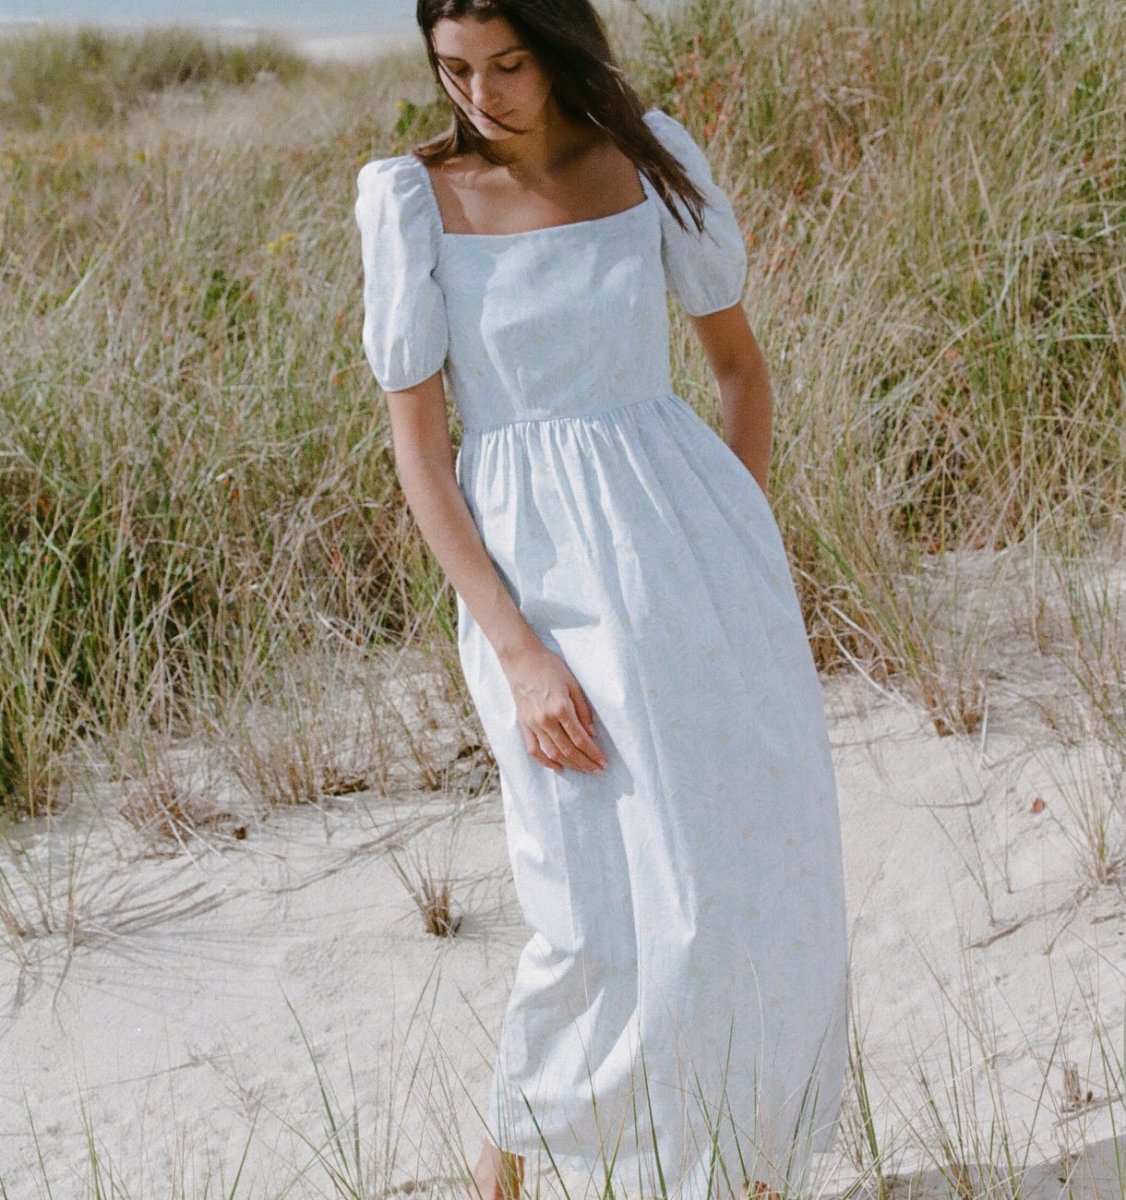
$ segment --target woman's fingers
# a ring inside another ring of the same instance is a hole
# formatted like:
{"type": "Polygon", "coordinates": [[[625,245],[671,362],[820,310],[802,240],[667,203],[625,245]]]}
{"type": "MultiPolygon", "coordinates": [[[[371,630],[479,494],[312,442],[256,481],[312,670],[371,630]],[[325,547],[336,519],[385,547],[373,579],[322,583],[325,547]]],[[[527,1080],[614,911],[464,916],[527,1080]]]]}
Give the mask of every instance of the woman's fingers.
{"type": "Polygon", "coordinates": [[[565,717],[560,724],[568,744],[566,748],[570,751],[569,761],[585,770],[598,770],[606,765],[605,757],[593,738],[582,725],[577,714],[573,717],[565,717]]]}
{"type": "Polygon", "coordinates": [[[572,680],[568,689],[569,694],[565,703],[559,704],[556,711],[547,718],[541,727],[541,740],[545,735],[551,744],[545,748],[550,757],[560,759],[573,768],[586,771],[598,771],[606,765],[605,756],[585,725],[592,720],[589,707],[577,682],[572,680]],[[587,723],[582,718],[582,709],[587,713],[587,723]]]}
{"type": "MultiPolygon", "coordinates": [[[[540,734],[541,742],[549,756],[561,761],[567,766],[586,771],[597,770],[601,765],[591,758],[577,747],[565,724],[561,721],[542,727],[540,734]]],[[[571,726],[576,728],[576,722],[572,721],[571,726]]]]}
{"type": "Polygon", "coordinates": [[[583,728],[576,715],[529,728],[525,733],[525,743],[532,757],[546,765],[561,769],[566,766],[585,771],[598,771],[606,765],[606,758],[595,741],[583,728]]]}
{"type": "Polygon", "coordinates": [[[607,758],[594,737],[594,721],[592,709],[580,685],[572,678],[569,690],[574,716],[567,714],[563,719],[564,727],[572,742],[581,753],[599,769],[607,766],[607,758]]]}
{"type": "Polygon", "coordinates": [[[553,735],[546,726],[539,730],[539,741],[542,748],[547,757],[561,768],[567,766],[573,767],[578,765],[574,759],[572,750],[567,743],[567,739],[561,735],[553,735]]]}
{"type": "Polygon", "coordinates": [[[526,726],[521,726],[524,737],[526,748],[531,757],[545,766],[558,770],[562,770],[562,764],[547,756],[541,748],[540,742],[536,734],[526,726]]]}
{"type": "Polygon", "coordinates": [[[593,738],[594,725],[593,718],[593,712],[581,688],[576,682],[571,689],[571,696],[578,716],[585,731],[593,738]]]}
{"type": "Polygon", "coordinates": [[[519,660],[508,675],[517,704],[518,719],[529,756],[557,771],[567,767],[584,771],[599,771],[607,765],[607,759],[595,739],[593,713],[578,682],[560,657],[544,647],[543,654],[519,660]]]}

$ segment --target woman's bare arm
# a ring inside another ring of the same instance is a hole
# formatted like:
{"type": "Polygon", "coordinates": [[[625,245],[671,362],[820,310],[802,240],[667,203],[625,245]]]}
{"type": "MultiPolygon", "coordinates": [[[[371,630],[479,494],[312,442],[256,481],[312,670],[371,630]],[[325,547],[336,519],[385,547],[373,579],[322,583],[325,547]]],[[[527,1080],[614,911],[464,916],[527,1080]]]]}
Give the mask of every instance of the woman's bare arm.
{"type": "Polygon", "coordinates": [[[772,439],[773,398],[766,361],[740,304],[708,315],[689,319],[704,348],[719,387],[725,440],[752,473],[765,495],[767,488],[772,439]]]}
{"type": "Polygon", "coordinates": [[[413,389],[387,394],[396,467],[402,489],[415,521],[450,582],[467,605],[504,665],[540,641],[521,613],[489,557],[456,479],[441,376],[436,374],[413,389]]]}
{"type": "Polygon", "coordinates": [[[492,645],[512,688],[528,751],[536,760],[560,770],[564,764],[589,771],[605,765],[605,758],[594,739],[591,708],[569,668],[543,644],[519,610],[484,545],[456,478],[442,378],[439,372],[411,389],[387,393],[396,468],[408,506],[421,532],[449,580],[492,645]]]}

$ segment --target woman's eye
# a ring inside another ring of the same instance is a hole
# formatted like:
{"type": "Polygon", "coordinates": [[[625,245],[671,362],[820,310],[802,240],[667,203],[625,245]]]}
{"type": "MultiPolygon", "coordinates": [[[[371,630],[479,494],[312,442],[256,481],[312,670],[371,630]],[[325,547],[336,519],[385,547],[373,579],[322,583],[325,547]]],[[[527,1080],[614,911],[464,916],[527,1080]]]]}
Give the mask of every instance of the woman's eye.
{"type": "Polygon", "coordinates": [[[514,73],[520,69],[523,64],[523,60],[519,60],[514,65],[498,65],[498,69],[503,73],[508,74],[514,73]]]}

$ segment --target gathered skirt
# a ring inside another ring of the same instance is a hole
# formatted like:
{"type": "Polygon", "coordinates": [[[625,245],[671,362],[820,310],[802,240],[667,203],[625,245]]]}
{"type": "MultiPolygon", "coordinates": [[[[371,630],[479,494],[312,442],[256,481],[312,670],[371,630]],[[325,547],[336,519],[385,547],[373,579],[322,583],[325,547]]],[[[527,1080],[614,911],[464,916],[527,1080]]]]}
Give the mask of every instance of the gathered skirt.
{"type": "Polygon", "coordinates": [[[459,656],[469,690],[498,765],[508,850],[517,898],[531,935],[517,960],[513,991],[502,1021],[487,1109],[488,1136],[501,1148],[541,1163],[582,1167],[636,1195],[669,1195],[688,1200],[737,1195],[743,1179],[760,1179],[791,1193],[805,1185],[811,1154],[829,1149],[839,1124],[847,1059],[848,978],[844,884],[837,797],[820,687],[781,537],[768,501],[744,464],[683,399],[671,393],[581,416],[511,422],[465,433],[457,457],[457,477],[490,556],[527,621],[573,672],[594,710],[596,738],[610,761],[602,772],[554,771],[530,757],[519,729],[511,689],[491,646],[459,597],[459,656]]]}

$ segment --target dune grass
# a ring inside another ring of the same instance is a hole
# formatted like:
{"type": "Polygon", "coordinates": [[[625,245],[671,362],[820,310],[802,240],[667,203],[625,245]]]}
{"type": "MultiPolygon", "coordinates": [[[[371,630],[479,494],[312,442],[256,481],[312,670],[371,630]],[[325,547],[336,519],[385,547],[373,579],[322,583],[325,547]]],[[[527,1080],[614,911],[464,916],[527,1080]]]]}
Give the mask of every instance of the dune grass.
{"type": "Polygon", "coordinates": [[[295,83],[309,72],[309,63],[279,38],[260,38],[243,47],[212,39],[188,27],[146,31],[118,36],[92,26],[72,31],[50,30],[8,35],[0,45],[0,127],[27,130],[56,130],[67,127],[111,126],[156,93],[185,86],[242,86],[267,76],[295,83]]]}
{"type": "MultiPolygon", "coordinates": [[[[919,639],[910,617],[914,605],[890,579],[917,575],[921,557],[966,548],[1004,549],[1053,530],[1096,534],[1109,528],[1126,495],[1122,240],[1124,201],[1124,27],[1101,4],[819,3],[744,14],[723,3],[700,0],[682,22],[652,26],[645,57],[652,96],[703,135],[743,218],[753,252],[748,306],[774,365],[782,408],[774,496],[803,587],[810,629],[826,666],[848,654],[896,669],[912,669],[919,639]]],[[[695,357],[686,366],[686,388],[709,390],[695,357]]]]}
{"type": "MultiPolygon", "coordinates": [[[[172,855],[202,828],[246,837],[246,812],[223,806],[232,785],[266,810],[368,788],[382,795],[405,785],[467,796],[491,776],[453,652],[454,597],[412,525],[395,479],[385,412],[360,348],[359,248],[351,214],[356,169],[372,156],[401,151],[443,119],[420,54],[361,68],[304,66],[282,47],[214,48],[185,33],[128,41],[87,33],[0,44],[0,642],[0,826],[64,808],[72,769],[88,753],[107,759],[124,820],[172,855]]],[[[778,400],[772,491],[820,667],[859,669],[877,688],[902,690],[929,713],[936,733],[975,738],[987,758],[996,643],[1018,637],[1060,681],[1039,712],[1043,737],[1075,748],[1056,781],[1083,888],[1122,880],[1126,742],[1126,410],[1123,371],[1126,44],[1112,6],[1088,0],[862,0],[744,8],[728,0],[702,0],[667,18],[630,9],[626,55],[649,101],[666,106],[701,138],[741,217],[751,258],[746,307],[769,359],[778,400]]],[[[1031,1133],[1009,1122],[987,1012],[958,1006],[945,1052],[920,1063],[889,1131],[886,1098],[868,1095],[867,1048],[855,1022],[843,1150],[864,1195],[903,1195],[895,1156],[909,1142],[930,1158],[929,1195],[1033,1195],[1031,1133]],[[991,1084],[984,1108],[963,1082],[980,1069],[991,1084]]],[[[475,1144],[421,1164],[400,1120],[417,1085],[430,1122],[446,1122],[461,1082],[427,1075],[425,1058],[402,1055],[369,1126],[313,1059],[324,1127],[299,1129],[318,1195],[382,1194],[399,1174],[463,1195],[475,1144]]],[[[73,946],[109,920],[80,844],[47,863],[7,844],[0,874],[0,935],[21,964],[34,967],[34,942],[60,936],[73,946]]],[[[1065,1152],[1082,1140],[1065,1125],[1088,1101],[1063,1048],[1044,1065],[1043,1120],[1056,1116],[1065,1152]]],[[[718,429],[714,386],[679,317],[673,342],[676,387],[718,429]]],[[[450,905],[446,873],[388,849],[424,918],[450,905]]],[[[1122,1034],[1096,1024],[1102,1075],[1095,1088],[1113,1114],[1126,1086],[1122,1034]]],[[[92,1125],[86,1195],[140,1194],[100,1148],[92,1125]]],[[[217,1185],[224,1195],[251,1194],[251,1172],[217,1185]]],[[[215,1194],[184,1176],[169,1195],[215,1194]]]]}
{"type": "MultiPolygon", "coordinates": [[[[27,116],[0,147],[3,248],[0,319],[7,332],[0,379],[0,790],[10,813],[45,812],[55,801],[67,748],[129,728],[191,732],[268,690],[286,656],[340,646],[453,643],[453,596],[411,524],[395,480],[385,415],[359,346],[359,257],[351,211],[356,168],[370,157],[403,149],[442,118],[420,54],[361,68],[303,69],[275,47],[214,52],[181,35],[129,43],[82,33],[0,46],[4,101],[27,116]],[[255,78],[239,100],[253,133],[223,132],[230,88],[255,78]]],[[[1122,222],[1126,199],[1123,26],[1103,3],[873,0],[743,9],[731,0],[702,0],[667,18],[636,12],[626,56],[647,97],[682,119],[702,140],[742,219],[752,260],[746,305],[770,361],[778,400],[772,491],[821,667],[858,667],[880,685],[909,685],[942,733],[978,730],[986,705],[976,624],[936,609],[930,577],[957,570],[966,551],[1010,552],[1035,542],[1068,579],[1113,540],[1126,493],[1122,222]]],[[[1075,627],[1055,644],[1079,674],[1107,735],[1121,747],[1122,628],[1112,571],[1096,613],[1078,587],[1075,627]]],[[[718,428],[713,384],[678,320],[674,370],[678,389],[718,428]]]]}

